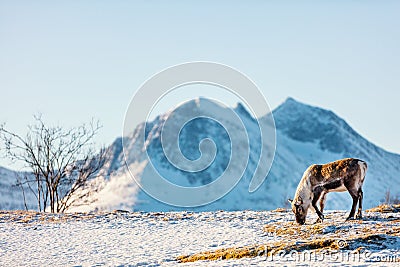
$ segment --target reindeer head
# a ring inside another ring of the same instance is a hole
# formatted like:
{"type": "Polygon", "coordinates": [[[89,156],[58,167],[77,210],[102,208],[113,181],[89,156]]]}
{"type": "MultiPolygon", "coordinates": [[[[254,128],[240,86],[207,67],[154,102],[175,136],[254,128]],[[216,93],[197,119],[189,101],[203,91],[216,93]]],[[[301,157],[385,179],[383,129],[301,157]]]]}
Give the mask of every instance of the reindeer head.
{"type": "Polygon", "coordinates": [[[309,205],[304,203],[301,197],[298,197],[296,201],[291,200],[293,199],[288,199],[288,200],[291,204],[292,211],[294,212],[296,220],[297,223],[302,225],[305,223],[306,219],[306,217],[309,205]]]}

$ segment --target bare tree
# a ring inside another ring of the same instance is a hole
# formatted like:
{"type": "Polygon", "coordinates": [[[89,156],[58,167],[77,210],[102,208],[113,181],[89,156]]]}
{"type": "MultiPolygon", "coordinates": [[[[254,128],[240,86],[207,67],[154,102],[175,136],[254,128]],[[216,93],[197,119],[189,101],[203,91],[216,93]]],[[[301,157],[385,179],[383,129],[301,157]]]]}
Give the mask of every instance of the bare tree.
{"type": "Polygon", "coordinates": [[[392,197],[390,189],[387,189],[386,193],[385,191],[385,196],[384,203],[386,204],[390,204],[388,205],[393,204],[400,204],[400,199],[398,193],[397,195],[392,197]]]}
{"type": "Polygon", "coordinates": [[[391,200],[390,189],[388,189],[385,193],[385,199],[384,203],[387,204],[391,204],[391,200]]]}
{"type": "Polygon", "coordinates": [[[21,162],[32,172],[21,176],[17,180],[17,185],[21,187],[25,199],[25,193],[24,189],[29,188],[36,198],[39,211],[62,212],[66,211],[75,201],[90,194],[89,181],[93,178],[98,175],[100,168],[104,165],[106,154],[105,149],[101,149],[97,154],[94,148],[93,138],[98,132],[101,127],[98,122],[92,122],[75,128],[65,129],[59,126],[46,126],[41,117],[42,116],[34,116],[35,120],[35,124],[28,126],[29,130],[26,136],[23,137],[4,128],[4,126],[0,126],[0,138],[4,143],[4,149],[7,155],[11,160],[21,162]]]}

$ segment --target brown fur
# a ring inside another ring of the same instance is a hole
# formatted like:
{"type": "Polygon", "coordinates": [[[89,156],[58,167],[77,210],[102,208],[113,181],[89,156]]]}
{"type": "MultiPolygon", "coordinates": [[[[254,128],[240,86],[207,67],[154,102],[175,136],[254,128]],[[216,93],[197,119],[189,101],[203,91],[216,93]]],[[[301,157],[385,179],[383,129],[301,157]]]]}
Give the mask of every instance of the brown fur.
{"type": "Polygon", "coordinates": [[[355,175],[359,168],[358,162],[361,160],[351,158],[347,158],[321,165],[312,165],[310,172],[310,177],[311,185],[315,185],[327,182],[330,180],[341,178],[341,179],[348,180],[355,175]]]}

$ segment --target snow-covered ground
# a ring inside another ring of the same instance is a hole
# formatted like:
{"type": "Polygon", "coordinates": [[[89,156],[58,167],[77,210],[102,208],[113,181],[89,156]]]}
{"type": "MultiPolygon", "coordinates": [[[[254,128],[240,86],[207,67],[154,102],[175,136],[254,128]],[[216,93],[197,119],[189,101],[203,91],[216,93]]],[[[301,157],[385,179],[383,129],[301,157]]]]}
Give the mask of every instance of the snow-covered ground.
{"type": "MultiPolygon", "coordinates": [[[[181,255],[186,255],[223,248],[238,247],[259,244],[270,244],[274,242],[291,240],[300,244],[302,234],[306,234],[314,226],[310,225],[316,218],[315,214],[310,215],[306,225],[300,227],[294,224],[291,212],[255,211],[246,211],[228,212],[224,211],[193,213],[189,212],[150,213],[136,212],[131,213],[119,211],[108,213],[74,213],[61,215],[53,214],[45,215],[33,212],[0,211],[0,266],[45,266],[49,265],[56,266],[109,266],[122,265],[145,266],[226,266],[275,265],[279,263],[287,265],[308,263],[303,261],[294,261],[287,255],[272,258],[263,256],[233,260],[201,261],[190,263],[177,263],[176,258],[181,255]],[[284,228],[295,228],[300,230],[298,235],[278,235],[264,230],[265,226],[280,226],[284,228]]],[[[344,222],[345,212],[328,211],[319,236],[336,237],[334,233],[350,245],[344,250],[336,251],[338,259],[325,257],[323,261],[317,260],[307,261],[315,265],[388,265],[387,260],[400,259],[400,237],[395,232],[399,230],[400,222],[400,213],[365,213],[365,221],[344,222]],[[376,233],[383,233],[379,240],[359,244],[351,243],[350,239],[367,233],[369,229],[376,233]],[[342,258],[341,254],[357,250],[365,250],[359,258],[347,260],[342,258]]]]}

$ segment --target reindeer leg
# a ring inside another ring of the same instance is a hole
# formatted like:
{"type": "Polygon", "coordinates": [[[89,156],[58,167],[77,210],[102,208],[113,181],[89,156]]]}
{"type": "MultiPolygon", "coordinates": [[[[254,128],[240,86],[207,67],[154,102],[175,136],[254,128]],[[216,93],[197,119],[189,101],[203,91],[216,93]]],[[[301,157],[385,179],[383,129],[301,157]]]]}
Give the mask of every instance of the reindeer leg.
{"type": "Polygon", "coordinates": [[[356,218],[358,219],[362,219],[362,208],[363,192],[361,188],[360,188],[358,192],[358,210],[356,218]]]}
{"type": "Polygon", "coordinates": [[[323,192],[323,191],[322,187],[317,187],[312,191],[314,191],[314,195],[312,201],[312,205],[316,212],[318,216],[319,217],[315,223],[319,223],[323,221],[324,220],[324,216],[322,212],[318,209],[317,204],[318,200],[319,200],[321,195],[323,192]]]}
{"type": "Polygon", "coordinates": [[[359,198],[359,194],[357,192],[357,194],[352,191],[349,191],[350,194],[353,199],[353,202],[351,210],[349,215],[347,219],[345,219],[347,220],[345,221],[354,219],[355,212],[357,204],[359,198]]]}
{"type": "Polygon", "coordinates": [[[326,198],[327,193],[325,192],[326,191],[322,192],[320,199],[320,210],[322,214],[324,209],[326,198]]]}

